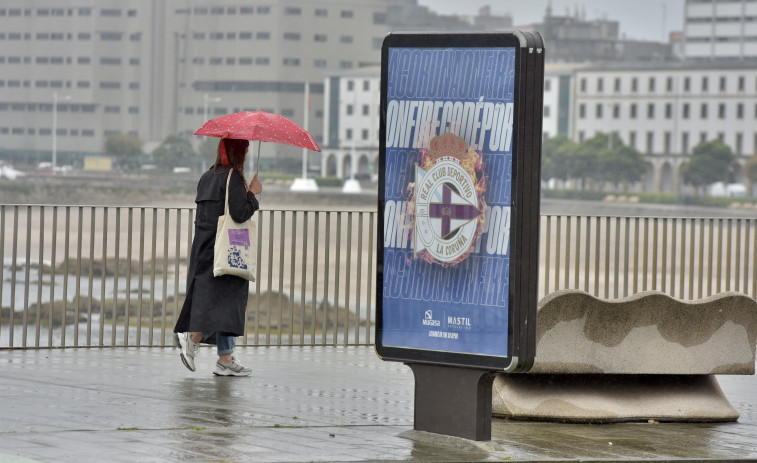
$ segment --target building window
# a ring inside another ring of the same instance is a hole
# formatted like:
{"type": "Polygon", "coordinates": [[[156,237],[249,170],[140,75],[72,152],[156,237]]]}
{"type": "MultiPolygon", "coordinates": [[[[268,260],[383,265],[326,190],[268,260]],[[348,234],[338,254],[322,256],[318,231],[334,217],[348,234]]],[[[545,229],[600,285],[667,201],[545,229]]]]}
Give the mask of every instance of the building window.
{"type": "Polygon", "coordinates": [[[707,133],[705,132],[700,132],[700,139],[699,143],[705,143],[707,140],[707,133]]]}
{"type": "Polygon", "coordinates": [[[129,60],[129,64],[132,65],[139,65],[140,63],[140,58],[130,58],[129,60]]]}
{"type": "Polygon", "coordinates": [[[648,83],[648,90],[651,94],[651,92],[655,92],[655,79],[654,77],[650,77],[648,83]]]}
{"type": "Polygon", "coordinates": [[[597,103],[595,109],[595,117],[598,119],[602,119],[603,115],[603,110],[602,112],[603,106],[603,104],[601,103],[597,103]]]}
{"type": "Polygon", "coordinates": [[[105,106],[104,108],[104,112],[106,113],[113,114],[120,113],[120,107],[118,106],[105,106]]]}
{"type": "Polygon", "coordinates": [[[299,58],[284,58],[282,63],[286,66],[299,66],[300,62],[299,58]]]}
{"type": "Polygon", "coordinates": [[[236,59],[234,58],[228,57],[230,58],[226,58],[226,65],[235,65],[236,63],[236,59]]]}
{"type": "Polygon", "coordinates": [[[223,15],[224,13],[224,8],[222,7],[212,7],[210,10],[210,14],[213,15],[223,15]]]}
{"type": "Polygon", "coordinates": [[[90,88],[90,82],[88,81],[78,81],[77,84],[77,88],[90,88]]]}
{"type": "Polygon", "coordinates": [[[614,83],[614,91],[617,93],[621,91],[621,79],[619,78],[615,78],[614,83]]]}
{"type": "Polygon", "coordinates": [[[340,38],[340,42],[346,44],[352,44],[353,42],[353,37],[351,36],[341,36],[340,38]]]}
{"type": "Polygon", "coordinates": [[[688,132],[683,132],[682,135],[682,141],[681,139],[682,147],[682,154],[687,155],[688,155],[689,151],[689,136],[688,132]]]}
{"type": "Polygon", "coordinates": [[[672,117],[672,110],[673,108],[671,103],[667,103],[665,106],[665,118],[667,119],[671,119],[672,117]]]}
{"type": "Polygon", "coordinates": [[[315,16],[318,17],[326,17],[328,16],[328,12],[327,9],[320,8],[316,8],[318,9],[315,9],[315,16]]]}
{"type": "Polygon", "coordinates": [[[315,34],[314,39],[315,42],[325,42],[327,41],[327,37],[326,34],[315,34]]]}
{"type": "Polygon", "coordinates": [[[632,103],[630,106],[630,118],[632,119],[636,119],[637,115],[637,107],[636,103],[632,103]]]}
{"type": "Polygon", "coordinates": [[[581,103],[579,106],[579,118],[583,119],[585,116],[586,111],[585,104],[581,103]]]}
{"type": "Polygon", "coordinates": [[[587,84],[586,78],[582,78],[580,82],[580,91],[585,93],[587,84]]]}
{"type": "Polygon", "coordinates": [[[81,16],[91,16],[92,10],[91,8],[79,8],[78,11],[78,15],[81,16]]]}
{"type": "Polygon", "coordinates": [[[653,103],[649,103],[647,109],[647,118],[650,119],[654,119],[655,115],[655,107],[653,103]]]}
{"type": "Polygon", "coordinates": [[[239,12],[241,13],[239,14],[247,15],[254,14],[254,8],[252,7],[240,7],[239,12]]]}
{"type": "Polygon", "coordinates": [[[122,39],[122,33],[114,32],[104,32],[100,33],[100,39],[104,41],[121,41],[122,39]]]}
{"type": "Polygon", "coordinates": [[[346,129],[345,134],[345,139],[348,140],[352,140],[352,136],[353,132],[352,129],[346,129]]]}
{"type": "Polygon", "coordinates": [[[370,106],[366,104],[365,103],[362,107],[362,114],[363,116],[367,116],[370,115],[370,106]]]}
{"type": "Polygon", "coordinates": [[[222,40],[224,37],[224,33],[218,32],[213,32],[215,33],[210,33],[210,40],[222,40]]]}
{"type": "Polygon", "coordinates": [[[242,57],[240,58],[239,59],[239,65],[252,65],[253,63],[253,61],[251,57],[242,57]]]}
{"type": "Polygon", "coordinates": [[[578,137],[579,143],[582,143],[585,139],[585,132],[583,131],[579,131],[578,133],[578,137]]]}
{"type": "Polygon", "coordinates": [[[205,7],[195,7],[193,11],[194,14],[197,15],[207,15],[208,13],[208,9],[205,7]]]}
{"type": "Polygon", "coordinates": [[[708,114],[707,113],[707,105],[706,103],[702,103],[700,107],[700,118],[703,119],[707,119],[708,114]]]}
{"type": "Polygon", "coordinates": [[[139,32],[135,33],[130,34],[130,41],[141,41],[141,33],[139,32]]]}
{"type": "Polygon", "coordinates": [[[327,61],[324,59],[315,59],[314,62],[314,67],[319,68],[325,68],[327,65],[327,61]]]}
{"type": "Polygon", "coordinates": [[[294,117],[295,113],[294,109],[282,109],[281,111],[281,115],[289,118],[294,117]]]}
{"type": "Polygon", "coordinates": [[[631,82],[631,91],[633,92],[637,92],[638,90],[638,78],[634,77],[631,82]]]}
{"type": "Polygon", "coordinates": [[[128,109],[128,113],[131,114],[139,114],[139,108],[135,106],[130,106],[128,109]]]}
{"type": "Polygon", "coordinates": [[[652,154],[654,149],[654,132],[649,131],[648,133],[647,131],[646,142],[646,151],[648,154],[652,154]]]}
{"type": "Polygon", "coordinates": [[[90,57],[78,57],[77,62],[79,64],[90,64],[90,57]]]}
{"type": "Polygon", "coordinates": [[[543,109],[543,117],[548,118],[550,117],[550,107],[545,105],[543,109]]]}
{"type": "Polygon", "coordinates": [[[598,78],[597,81],[597,92],[603,92],[603,78],[598,78]]]}
{"type": "Polygon", "coordinates": [[[253,36],[254,35],[250,32],[240,32],[239,36],[240,40],[252,40],[253,36]]]}
{"type": "Polygon", "coordinates": [[[737,119],[743,119],[744,117],[744,107],[743,103],[738,103],[736,106],[736,115],[737,119]]]}
{"type": "Polygon", "coordinates": [[[362,140],[368,140],[369,138],[369,130],[367,129],[362,129],[362,140]]]}
{"type": "Polygon", "coordinates": [[[347,104],[345,109],[346,111],[346,115],[353,115],[354,109],[353,105],[351,104],[347,104]]]}
{"type": "Polygon", "coordinates": [[[261,6],[257,7],[257,13],[260,14],[270,14],[271,12],[271,8],[268,6],[261,6]]]}
{"type": "Polygon", "coordinates": [[[672,136],[671,132],[667,131],[664,134],[664,152],[665,154],[669,154],[671,150],[671,140],[672,136]]]}
{"type": "Polygon", "coordinates": [[[100,82],[100,88],[103,89],[119,89],[122,87],[121,86],[120,82],[106,81],[102,81],[104,82],[100,82]]]}
{"type": "Polygon", "coordinates": [[[115,57],[101,57],[100,62],[101,65],[120,65],[121,63],[121,58],[115,57]]]}
{"type": "Polygon", "coordinates": [[[718,106],[718,115],[719,119],[725,119],[726,115],[726,106],[724,103],[720,103],[718,106]]]}
{"type": "Polygon", "coordinates": [[[620,105],[618,104],[614,104],[613,107],[613,118],[615,119],[619,119],[620,117],[620,105]]]}
{"type": "Polygon", "coordinates": [[[342,10],[341,13],[341,17],[344,18],[353,18],[354,16],[354,12],[351,10],[342,10]]]}
{"type": "Polygon", "coordinates": [[[684,103],[682,107],[682,118],[685,119],[689,119],[690,107],[689,103],[684,103]]]}
{"type": "Polygon", "coordinates": [[[705,92],[708,91],[708,77],[704,76],[701,81],[701,91],[705,92]]]}
{"type": "Polygon", "coordinates": [[[270,33],[268,32],[257,32],[256,34],[256,38],[259,40],[269,40],[270,38],[270,33]]]}
{"type": "Polygon", "coordinates": [[[301,33],[289,32],[288,33],[284,33],[284,40],[298,41],[301,40],[301,33]]]}
{"type": "Polygon", "coordinates": [[[343,69],[350,69],[353,67],[353,63],[350,61],[340,61],[340,68],[343,69]]]}
{"type": "Polygon", "coordinates": [[[258,65],[269,65],[270,63],[270,58],[266,57],[257,57],[255,60],[255,64],[258,65]]]}
{"type": "Polygon", "coordinates": [[[739,76],[738,79],[738,91],[744,91],[745,89],[745,77],[743,76],[739,76]]]}
{"type": "Polygon", "coordinates": [[[724,77],[720,77],[719,86],[719,90],[722,92],[726,91],[726,78],[724,77]]]}
{"type": "Polygon", "coordinates": [[[286,7],[284,11],[285,15],[301,15],[301,8],[297,7],[286,7]]]}
{"type": "Polygon", "coordinates": [[[741,155],[743,150],[743,134],[741,133],[736,133],[735,138],[735,154],[737,155],[741,155]]]}
{"type": "Polygon", "coordinates": [[[37,33],[36,36],[36,40],[47,40],[50,38],[50,34],[48,33],[37,33]]]}
{"type": "Polygon", "coordinates": [[[668,92],[672,92],[673,90],[673,78],[671,77],[667,77],[666,82],[666,91],[668,92]]]}
{"type": "Polygon", "coordinates": [[[122,15],[122,11],[119,9],[101,9],[101,16],[115,17],[119,17],[122,15]]]}
{"type": "Polygon", "coordinates": [[[368,80],[364,80],[363,83],[363,91],[369,91],[370,89],[370,81],[368,80]]]}

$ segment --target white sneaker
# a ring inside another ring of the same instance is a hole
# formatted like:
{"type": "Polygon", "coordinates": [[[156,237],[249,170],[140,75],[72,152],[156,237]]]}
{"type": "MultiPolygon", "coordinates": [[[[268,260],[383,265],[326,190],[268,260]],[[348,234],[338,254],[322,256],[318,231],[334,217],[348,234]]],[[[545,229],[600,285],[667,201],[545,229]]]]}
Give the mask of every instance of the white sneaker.
{"type": "Polygon", "coordinates": [[[251,368],[248,368],[241,365],[235,357],[232,357],[232,361],[226,365],[219,359],[216,364],[213,374],[217,376],[249,376],[252,372],[251,368]]]}
{"type": "Polygon", "coordinates": [[[191,339],[190,333],[187,332],[183,333],[176,333],[175,338],[177,346],[180,350],[180,357],[185,366],[191,371],[195,371],[195,366],[194,359],[199,350],[199,343],[194,343],[191,339]]]}

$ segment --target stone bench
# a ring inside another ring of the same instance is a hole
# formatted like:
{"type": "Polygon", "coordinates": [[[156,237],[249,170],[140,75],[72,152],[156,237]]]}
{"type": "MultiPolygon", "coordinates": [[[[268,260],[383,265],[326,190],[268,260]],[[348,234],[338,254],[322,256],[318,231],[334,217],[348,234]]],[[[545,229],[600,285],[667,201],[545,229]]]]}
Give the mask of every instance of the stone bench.
{"type": "Polygon", "coordinates": [[[755,349],[757,338],[757,302],[741,293],[727,292],[697,301],[679,301],[657,291],[644,292],[621,300],[603,300],[577,290],[562,290],[548,295],[539,302],[537,314],[535,363],[527,374],[498,374],[493,385],[493,415],[507,418],[575,422],[660,421],[735,421],[739,415],[724,396],[714,374],[755,374],[755,349]]]}

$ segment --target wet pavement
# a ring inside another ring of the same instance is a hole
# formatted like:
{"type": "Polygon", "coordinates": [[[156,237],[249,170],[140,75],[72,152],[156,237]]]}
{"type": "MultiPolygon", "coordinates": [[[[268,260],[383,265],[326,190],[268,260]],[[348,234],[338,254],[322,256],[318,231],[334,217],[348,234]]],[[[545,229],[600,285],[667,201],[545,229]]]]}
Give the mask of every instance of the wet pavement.
{"type": "Polygon", "coordinates": [[[192,374],[182,365],[176,350],[160,348],[93,348],[42,350],[0,350],[0,462],[157,462],[190,461],[206,462],[353,461],[526,461],[563,460],[628,461],[641,460],[757,460],[757,376],[719,376],[721,387],[741,416],[738,422],[717,424],[634,423],[630,424],[584,425],[492,420],[492,441],[483,443],[413,431],[413,376],[406,365],[378,360],[371,347],[237,348],[239,359],[254,369],[252,378],[215,378],[211,373],[216,357],[210,348],[203,348],[197,361],[198,371],[192,374]]]}

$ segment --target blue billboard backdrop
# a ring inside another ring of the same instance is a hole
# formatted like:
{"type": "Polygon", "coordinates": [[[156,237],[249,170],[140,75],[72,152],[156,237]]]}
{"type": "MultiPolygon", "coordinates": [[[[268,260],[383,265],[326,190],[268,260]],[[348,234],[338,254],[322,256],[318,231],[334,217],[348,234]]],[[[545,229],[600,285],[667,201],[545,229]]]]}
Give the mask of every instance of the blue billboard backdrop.
{"type": "Polygon", "coordinates": [[[516,114],[516,47],[423,48],[389,47],[386,54],[385,131],[383,202],[383,255],[380,344],[386,347],[405,348],[500,357],[509,357],[510,250],[511,210],[513,195],[513,122],[516,114]]]}

